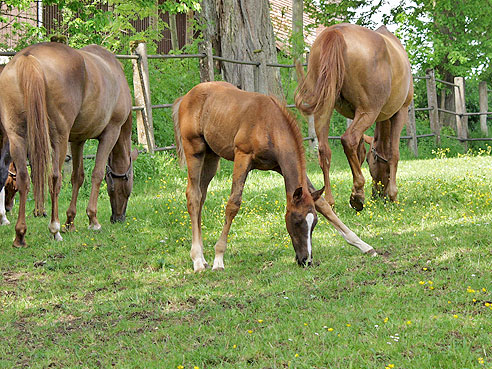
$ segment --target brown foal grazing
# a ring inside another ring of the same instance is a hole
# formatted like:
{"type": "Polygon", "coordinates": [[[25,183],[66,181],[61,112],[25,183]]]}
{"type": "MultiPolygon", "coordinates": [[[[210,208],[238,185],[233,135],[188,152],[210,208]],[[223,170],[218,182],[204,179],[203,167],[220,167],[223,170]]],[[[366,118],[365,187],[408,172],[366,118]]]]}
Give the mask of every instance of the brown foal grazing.
{"type": "Polygon", "coordinates": [[[328,142],[330,120],[334,109],[353,121],[342,136],[342,143],[352,171],[354,183],[350,200],[351,206],[359,211],[363,209],[364,197],[364,179],[361,169],[362,158],[359,146],[363,144],[363,134],[373,123],[377,122],[375,139],[371,151],[375,159],[368,160],[372,173],[382,173],[380,177],[373,177],[374,184],[383,183],[383,188],[375,188],[376,192],[383,193],[393,201],[397,198],[396,174],[399,157],[399,144],[401,131],[408,119],[408,107],[413,97],[413,84],[410,65],[406,52],[398,39],[383,26],[376,31],[352,24],[338,24],[325,29],[315,40],[310,53],[307,73],[305,77],[301,66],[297,64],[299,84],[296,100],[297,107],[306,114],[314,114],[316,132],[319,142],[319,161],[323,172],[328,202],[333,205],[334,201],[331,191],[329,175],[331,152],[328,142]],[[379,152],[384,149],[384,160],[378,160],[379,152]]]}
{"type": "Polygon", "coordinates": [[[316,208],[320,210],[348,241],[366,252],[374,254],[373,248],[362,241],[339,220],[321,195],[323,190],[315,191],[306,174],[304,153],[301,134],[295,120],[275,98],[255,93],[242,91],[227,82],[210,82],[197,85],[184,96],[176,100],[173,107],[174,125],[177,151],[181,159],[186,161],[188,169],[187,204],[192,226],[192,244],[190,254],[195,272],[202,271],[208,266],[203,253],[203,242],[201,234],[201,212],[206,197],[208,185],[215,174],[221,157],[234,162],[231,194],[226,206],[224,226],[220,237],[215,246],[215,257],[212,270],[224,269],[223,255],[226,249],[227,238],[232,222],[240,207],[244,185],[249,171],[256,169],[277,171],[284,177],[287,203],[287,209],[285,217],[287,229],[292,241],[299,265],[312,264],[312,233],[317,221],[316,208]]]}
{"type": "Polygon", "coordinates": [[[58,210],[58,197],[61,185],[61,170],[66,155],[68,142],[70,142],[73,159],[72,186],[72,199],[67,214],[66,228],[72,231],[78,193],[84,179],[83,162],[83,147],[87,139],[97,139],[99,143],[92,178],[92,188],[87,209],[90,229],[101,229],[96,216],[98,194],[108,160],[112,168],[107,171],[108,189],[112,207],[111,221],[123,220],[133,181],[132,161],[136,156],[136,152],[131,152],[131,94],[121,65],[112,53],[101,47],[92,45],[76,50],[59,43],[42,43],[27,47],[13,57],[0,76],[0,103],[1,119],[10,143],[10,153],[17,170],[17,185],[20,195],[18,220],[16,226],[15,247],[25,246],[25,234],[27,229],[25,219],[26,201],[29,188],[29,175],[27,169],[27,156],[30,162],[36,210],[43,209],[45,181],[50,168],[49,187],[52,204],[50,231],[56,240],[61,240],[58,210]]]}

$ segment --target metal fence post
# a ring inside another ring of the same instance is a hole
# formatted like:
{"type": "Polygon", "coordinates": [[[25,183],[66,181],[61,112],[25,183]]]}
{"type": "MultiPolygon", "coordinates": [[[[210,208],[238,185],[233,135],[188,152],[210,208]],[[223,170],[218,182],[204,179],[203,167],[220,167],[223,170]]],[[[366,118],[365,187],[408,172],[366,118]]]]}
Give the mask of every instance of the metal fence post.
{"type": "Polygon", "coordinates": [[[416,134],[416,126],[415,109],[414,102],[413,99],[409,107],[408,118],[408,122],[406,126],[406,132],[408,136],[411,136],[407,143],[408,147],[414,155],[416,157],[418,157],[418,144],[416,134]]]}
{"type": "Polygon", "coordinates": [[[155,146],[152,111],[151,103],[148,64],[146,45],[144,41],[134,41],[130,43],[130,48],[133,54],[138,56],[138,59],[132,59],[133,69],[133,80],[135,100],[136,105],[143,108],[136,111],[137,121],[138,143],[143,145],[148,152],[153,153],[155,146]]]}
{"type": "Polygon", "coordinates": [[[430,127],[432,131],[435,136],[435,141],[437,146],[441,145],[440,132],[440,128],[438,108],[438,104],[436,86],[435,74],[433,69],[427,69],[426,72],[426,78],[427,96],[428,104],[429,108],[433,108],[429,112],[430,127]]]}
{"type": "MultiPolygon", "coordinates": [[[[488,112],[488,98],[487,83],[486,81],[482,81],[479,85],[479,95],[480,113],[484,113],[488,112]]],[[[487,118],[487,114],[482,114],[484,115],[480,115],[480,125],[482,134],[487,137],[488,135],[487,118]]]]}

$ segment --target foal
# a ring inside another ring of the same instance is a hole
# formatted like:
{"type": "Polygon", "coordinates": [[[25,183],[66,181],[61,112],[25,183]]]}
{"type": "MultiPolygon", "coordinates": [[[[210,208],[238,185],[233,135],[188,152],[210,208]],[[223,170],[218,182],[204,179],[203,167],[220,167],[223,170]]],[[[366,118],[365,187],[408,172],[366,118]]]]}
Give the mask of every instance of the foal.
{"type": "MultiPolygon", "coordinates": [[[[232,187],[225,213],[226,219],[221,235],[215,246],[215,257],[212,270],[224,269],[223,257],[226,249],[227,238],[233,219],[239,210],[244,186],[248,173],[253,169],[278,171],[284,178],[287,203],[286,224],[296,255],[296,259],[299,265],[312,264],[312,233],[317,221],[315,202],[320,199],[323,189],[315,191],[307,177],[302,142],[302,137],[295,120],[276,99],[256,93],[241,91],[229,83],[221,82],[209,82],[197,85],[184,96],[176,100],[173,107],[174,126],[177,151],[181,159],[185,159],[188,169],[187,204],[192,226],[192,244],[190,253],[195,272],[204,270],[208,265],[203,254],[203,243],[201,233],[201,212],[206,197],[208,185],[216,172],[220,157],[234,162],[232,187]]],[[[347,235],[351,231],[342,224],[333,212],[325,207],[324,212],[336,227],[347,235]]],[[[374,250],[369,246],[359,246],[365,251],[374,250]]]]}

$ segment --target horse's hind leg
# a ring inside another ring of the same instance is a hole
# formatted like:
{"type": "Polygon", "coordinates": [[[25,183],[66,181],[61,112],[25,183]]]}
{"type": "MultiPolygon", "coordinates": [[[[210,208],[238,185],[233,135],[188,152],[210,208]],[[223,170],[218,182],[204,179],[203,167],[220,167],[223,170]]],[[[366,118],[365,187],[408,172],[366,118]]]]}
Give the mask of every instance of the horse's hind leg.
{"type": "Polygon", "coordinates": [[[357,110],[353,121],[341,138],[342,144],[353,175],[353,184],[352,193],[350,199],[350,204],[356,211],[362,211],[365,198],[364,191],[364,186],[365,180],[362,172],[358,154],[359,145],[364,133],[374,122],[377,117],[378,113],[368,112],[362,112],[357,110]]]}
{"type": "Polygon", "coordinates": [[[16,235],[13,244],[14,247],[26,247],[25,236],[27,229],[25,218],[26,205],[27,195],[29,191],[29,183],[30,179],[27,168],[27,147],[25,139],[15,134],[9,135],[10,141],[10,151],[12,159],[15,164],[17,172],[16,175],[16,181],[19,193],[19,209],[17,222],[15,227],[16,235]]]}
{"type": "Polygon", "coordinates": [[[242,199],[242,194],[247,176],[251,168],[251,164],[252,160],[250,155],[240,152],[236,150],[234,158],[233,180],[230,197],[226,206],[225,217],[225,223],[220,237],[215,246],[215,258],[212,270],[224,270],[224,265],[223,258],[227,244],[227,239],[233,219],[238,214],[242,199]]]}
{"type": "Polygon", "coordinates": [[[183,137],[183,147],[186,157],[186,161],[188,169],[188,182],[186,191],[187,207],[191,222],[192,230],[192,243],[190,251],[190,256],[193,262],[193,267],[195,272],[199,272],[205,270],[208,266],[203,254],[203,244],[201,232],[201,209],[206,195],[201,193],[205,183],[201,178],[204,168],[207,165],[205,161],[207,148],[205,142],[200,138],[196,138],[188,140],[183,137]]]}
{"type": "Polygon", "coordinates": [[[74,221],[76,214],[76,206],[79,190],[84,180],[83,153],[83,149],[85,141],[71,143],[72,161],[73,168],[72,173],[71,179],[72,187],[72,196],[71,201],[66,213],[67,219],[65,225],[65,230],[70,231],[75,230],[74,221]]]}
{"type": "Polygon", "coordinates": [[[332,153],[329,144],[329,138],[330,122],[333,110],[333,108],[327,108],[327,110],[320,113],[315,114],[315,128],[318,139],[318,155],[319,163],[323,173],[325,188],[325,198],[332,207],[335,202],[332,193],[329,174],[331,163],[331,159],[332,153]]]}
{"type": "Polygon", "coordinates": [[[400,155],[399,152],[400,137],[403,127],[408,120],[408,107],[404,105],[391,119],[390,157],[388,158],[389,172],[389,183],[387,187],[386,192],[391,201],[396,201],[397,196],[396,173],[400,155]]]}
{"type": "Polygon", "coordinates": [[[60,233],[59,208],[58,200],[62,182],[62,168],[65,158],[67,150],[68,137],[60,136],[54,141],[58,141],[58,146],[54,145],[53,150],[52,173],[50,189],[50,194],[52,203],[51,220],[49,227],[49,229],[55,240],[62,241],[63,239],[60,233]]]}

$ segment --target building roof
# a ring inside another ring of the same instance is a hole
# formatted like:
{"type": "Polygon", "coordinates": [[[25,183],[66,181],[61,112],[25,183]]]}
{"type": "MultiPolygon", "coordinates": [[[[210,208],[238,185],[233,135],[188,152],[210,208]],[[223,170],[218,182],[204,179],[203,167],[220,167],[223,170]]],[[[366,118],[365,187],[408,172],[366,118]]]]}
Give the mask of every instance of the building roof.
{"type": "MultiPolygon", "coordinates": [[[[290,46],[289,39],[291,35],[292,23],[292,0],[270,0],[270,13],[275,36],[276,40],[277,48],[282,49],[289,48],[290,46]]],[[[307,30],[306,25],[314,24],[314,20],[309,17],[306,13],[304,13],[303,20],[304,39],[306,44],[311,47],[316,37],[324,27],[320,26],[316,28],[307,30]]]]}

